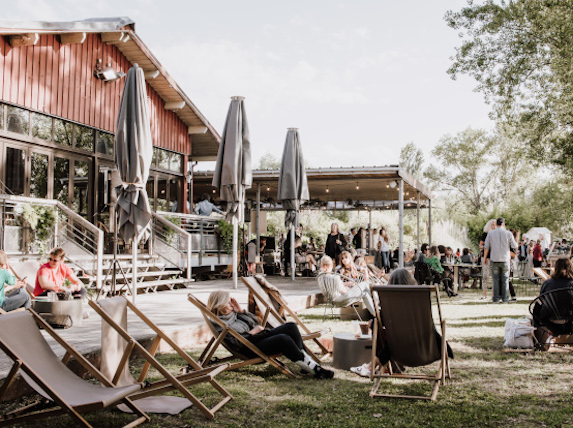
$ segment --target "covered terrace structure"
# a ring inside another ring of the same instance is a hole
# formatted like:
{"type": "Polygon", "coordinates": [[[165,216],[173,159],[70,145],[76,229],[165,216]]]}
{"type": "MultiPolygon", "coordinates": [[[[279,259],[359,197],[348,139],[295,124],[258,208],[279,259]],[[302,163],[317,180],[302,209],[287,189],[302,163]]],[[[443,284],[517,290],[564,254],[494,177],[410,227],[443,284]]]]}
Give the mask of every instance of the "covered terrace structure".
{"type": "MultiPolygon", "coordinates": [[[[429,189],[405,170],[396,165],[385,166],[330,168],[314,168],[306,169],[307,179],[311,198],[302,209],[355,210],[366,210],[370,211],[369,230],[371,226],[371,211],[397,208],[399,213],[399,266],[404,267],[403,223],[405,209],[417,209],[417,247],[420,248],[420,208],[429,209],[429,241],[432,242],[431,229],[431,202],[433,195],[429,189]]],[[[253,170],[253,187],[247,191],[247,199],[251,201],[251,207],[256,210],[256,220],[257,242],[260,234],[259,222],[260,211],[282,210],[281,205],[275,199],[278,186],[279,170],[253,170]],[[264,200],[260,200],[262,194],[266,196],[264,200]]],[[[213,171],[206,172],[196,171],[193,177],[194,195],[206,193],[215,196],[212,185],[213,171]]]]}

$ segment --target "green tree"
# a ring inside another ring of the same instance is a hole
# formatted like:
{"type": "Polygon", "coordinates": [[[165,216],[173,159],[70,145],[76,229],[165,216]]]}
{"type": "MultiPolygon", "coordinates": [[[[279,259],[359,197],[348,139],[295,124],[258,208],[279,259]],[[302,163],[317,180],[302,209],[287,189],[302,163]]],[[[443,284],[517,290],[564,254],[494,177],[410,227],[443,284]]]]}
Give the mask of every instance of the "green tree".
{"type": "Polygon", "coordinates": [[[478,83],[477,88],[493,106],[495,115],[502,120],[510,122],[517,126],[526,142],[529,156],[539,162],[551,162],[559,165],[569,173],[573,173],[573,55],[573,25],[573,2],[569,0],[488,0],[478,3],[471,2],[459,12],[449,11],[444,18],[449,26],[458,31],[463,40],[455,55],[449,72],[454,79],[459,75],[464,74],[474,77],[478,83]]]}
{"type": "Polygon", "coordinates": [[[424,160],[424,155],[421,149],[420,149],[412,142],[410,142],[401,148],[399,162],[400,167],[404,169],[418,179],[422,178],[423,174],[424,160]]]}
{"type": "Polygon", "coordinates": [[[269,152],[266,152],[261,158],[257,169],[266,170],[278,170],[280,167],[281,162],[280,161],[276,156],[269,152]]]}
{"type": "Polygon", "coordinates": [[[496,139],[484,130],[469,128],[455,135],[445,135],[440,141],[439,145],[432,151],[432,155],[438,162],[440,166],[432,165],[425,170],[425,176],[436,190],[452,191],[460,197],[459,201],[466,206],[471,214],[476,214],[486,207],[490,199],[490,191],[499,167],[498,161],[499,157],[496,153],[496,139]]]}

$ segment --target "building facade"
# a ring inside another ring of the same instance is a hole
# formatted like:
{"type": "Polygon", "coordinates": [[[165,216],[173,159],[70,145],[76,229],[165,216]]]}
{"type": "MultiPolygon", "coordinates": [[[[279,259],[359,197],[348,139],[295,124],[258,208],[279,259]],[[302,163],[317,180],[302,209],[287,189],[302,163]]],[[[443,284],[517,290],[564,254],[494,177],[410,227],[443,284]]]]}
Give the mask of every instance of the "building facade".
{"type": "Polygon", "coordinates": [[[58,200],[91,222],[112,228],[113,187],[117,182],[113,155],[116,120],[126,72],[136,62],[145,70],[154,152],[154,156],[147,188],[153,210],[186,212],[187,183],[185,179],[190,161],[215,160],[220,139],[218,134],[163,68],[135,33],[134,24],[128,17],[67,23],[40,23],[16,24],[0,22],[0,176],[2,193],[58,200]]]}

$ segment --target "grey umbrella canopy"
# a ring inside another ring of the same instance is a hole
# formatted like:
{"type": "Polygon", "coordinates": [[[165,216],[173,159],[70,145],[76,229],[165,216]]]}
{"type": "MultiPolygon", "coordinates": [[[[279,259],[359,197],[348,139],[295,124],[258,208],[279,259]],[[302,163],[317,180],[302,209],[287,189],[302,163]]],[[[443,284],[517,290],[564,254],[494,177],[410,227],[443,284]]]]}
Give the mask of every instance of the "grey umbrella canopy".
{"type": "Polygon", "coordinates": [[[294,259],[295,243],[295,227],[299,227],[299,212],[302,204],[310,199],[308,186],[299,134],[297,128],[289,128],[287,134],[283,152],[279,174],[278,192],[277,199],[281,202],[284,209],[286,209],[285,222],[285,227],[290,228],[291,236],[291,253],[290,258],[292,281],[295,277],[295,263],[294,259]]]}
{"type": "Polygon", "coordinates": [[[227,220],[235,219],[243,222],[244,210],[245,190],[252,186],[251,154],[249,132],[243,97],[232,97],[225,124],[217,158],[212,185],[220,190],[220,199],[227,203],[227,220]]]}
{"type": "Polygon", "coordinates": [[[244,212],[245,190],[252,186],[252,177],[250,143],[248,126],[243,97],[232,97],[221,140],[212,185],[219,188],[221,200],[227,202],[227,219],[233,223],[233,280],[234,288],[238,287],[237,271],[238,223],[244,220],[244,212]]]}
{"type": "Polygon", "coordinates": [[[118,233],[126,240],[132,239],[133,261],[134,265],[133,272],[132,294],[135,300],[135,294],[137,254],[137,245],[140,240],[146,241],[150,235],[151,210],[145,186],[148,179],[153,150],[148,109],[148,104],[144,71],[135,63],[127,74],[120,104],[116,127],[115,144],[115,162],[122,184],[116,187],[117,199],[116,208],[118,219],[118,233]]]}
{"type": "Polygon", "coordinates": [[[278,192],[277,198],[282,204],[283,208],[287,210],[285,218],[285,225],[288,229],[293,225],[296,227],[300,226],[298,217],[301,205],[310,199],[302,151],[298,129],[294,128],[289,128],[287,134],[282,157],[279,175],[278,192]]]}

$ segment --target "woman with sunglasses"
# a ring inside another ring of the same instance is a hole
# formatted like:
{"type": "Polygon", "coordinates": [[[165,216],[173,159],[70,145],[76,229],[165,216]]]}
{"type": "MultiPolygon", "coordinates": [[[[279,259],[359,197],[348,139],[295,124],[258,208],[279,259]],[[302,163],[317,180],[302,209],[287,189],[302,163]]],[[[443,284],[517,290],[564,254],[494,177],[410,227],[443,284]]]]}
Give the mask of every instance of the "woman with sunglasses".
{"type": "Polygon", "coordinates": [[[77,278],[71,269],[63,262],[65,255],[65,249],[58,247],[51,250],[48,262],[40,267],[37,274],[34,292],[34,296],[45,296],[48,292],[52,291],[56,292],[71,291],[73,296],[83,298],[86,292],[82,282],[77,278]],[[69,291],[62,285],[67,278],[72,283],[69,291]]]}

